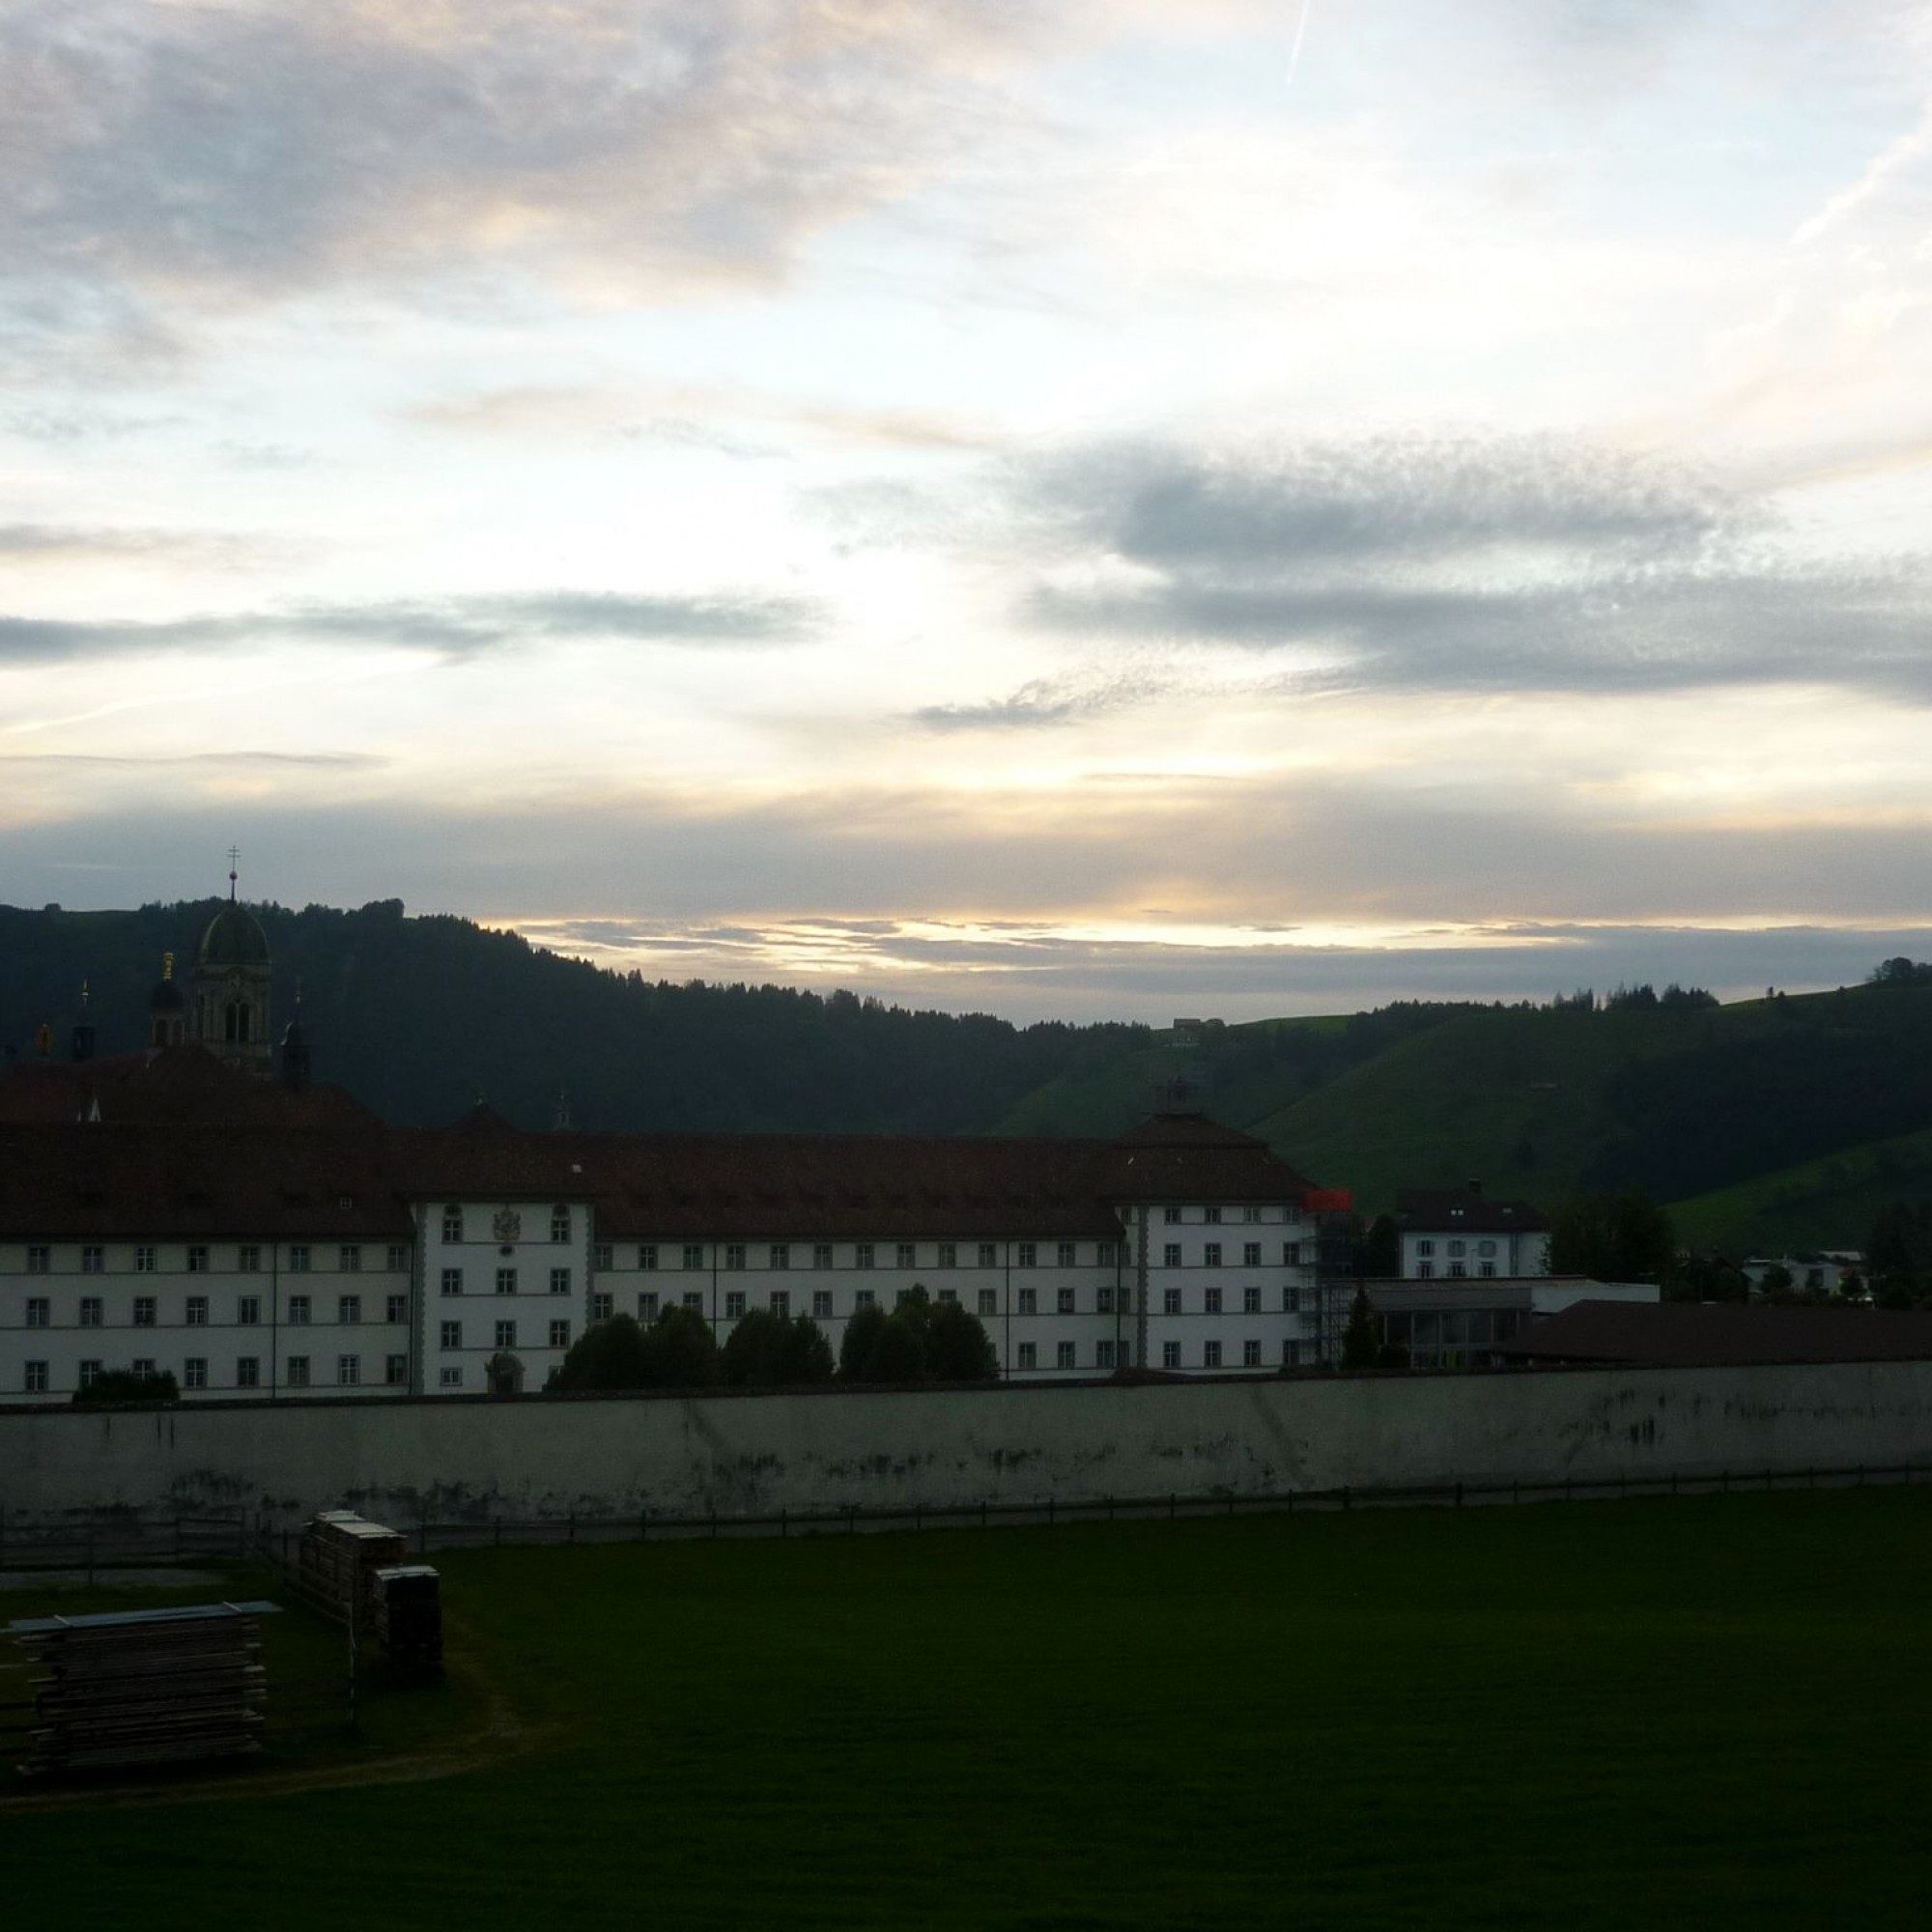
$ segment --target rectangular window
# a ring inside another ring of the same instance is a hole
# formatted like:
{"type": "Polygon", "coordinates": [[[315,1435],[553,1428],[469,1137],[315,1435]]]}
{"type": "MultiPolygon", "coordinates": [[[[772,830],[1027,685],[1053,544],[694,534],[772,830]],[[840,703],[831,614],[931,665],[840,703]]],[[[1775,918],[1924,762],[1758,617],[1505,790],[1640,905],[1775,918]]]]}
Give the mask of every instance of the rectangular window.
{"type": "Polygon", "coordinates": [[[80,1299],[78,1325],[83,1328],[103,1326],[103,1303],[101,1298],[97,1296],[85,1296],[80,1299]]]}
{"type": "Polygon", "coordinates": [[[1262,1365],[1262,1344],[1257,1338],[1243,1341],[1243,1367],[1258,1367],[1262,1365]]]}
{"type": "Polygon", "coordinates": [[[182,1386],[187,1390],[206,1389],[208,1382],[208,1363],[205,1357],[186,1357],[184,1361],[184,1369],[182,1386]]]}
{"type": "Polygon", "coordinates": [[[134,1326],[151,1327],[156,1326],[156,1298],[153,1296],[139,1296],[134,1299],[132,1307],[132,1322],[134,1326]]]}
{"type": "Polygon", "coordinates": [[[1069,1267],[1077,1264],[1077,1244],[1072,1241],[1062,1241],[1057,1244],[1057,1264],[1064,1267],[1069,1267]]]}
{"type": "Polygon", "coordinates": [[[1163,1208],[1163,1220],[1166,1225],[1179,1225],[1182,1219],[1181,1209],[1178,1207],[1170,1207],[1163,1208]]]}
{"type": "Polygon", "coordinates": [[[941,1268],[952,1268],[957,1266],[957,1247],[955,1242],[944,1241],[937,1245],[937,1266],[941,1268]]]}
{"type": "Polygon", "coordinates": [[[440,1268],[440,1293],[444,1295],[461,1295],[464,1292],[464,1272],[461,1266],[440,1268]]]}
{"type": "Polygon", "coordinates": [[[856,1290],[854,1300],[855,1310],[868,1309],[876,1305],[876,1293],[873,1290],[856,1290]]]}
{"type": "Polygon", "coordinates": [[[186,1250],[185,1258],[186,1271],[193,1273],[207,1273],[210,1269],[210,1250],[207,1244],[190,1244],[186,1250]]]}
{"type": "Polygon", "coordinates": [[[1016,1253],[1016,1266],[1030,1268],[1037,1266],[1037,1243],[1024,1241],[1017,1244],[1016,1253]]]}
{"type": "Polygon", "coordinates": [[[259,1295],[243,1295],[238,1297],[236,1319],[238,1325],[259,1325],[261,1304],[259,1295]]]}
{"type": "Polygon", "coordinates": [[[697,1292],[687,1292],[681,1296],[683,1306],[702,1314],[704,1304],[702,1293],[697,1292]]]}
{"type": "Polygon", "coordinates": [[[509,1350],[517,1347],[517,1322],[513,1320],[499,1320],[494,1323],[495,1347],[498,1350],[509,1350]]]}
{"type": "Polygon", "coordinates": [[[768,1266],[775,1270],[789,1269],[789,1243],[771,1243],[768,1249],[768,1266]]]}
{"type": "Polygon", "coordinates": [[[1300,1291],[1297,1287],[1290,1286],[1283,1290],[1283,1312],[1298,1313],[1300,1309],[1300,1291]]]}
{"type": "Polygon", "coordinates": [[[27,1246],[26,1255],[26,1272],[38,1274],[45,1274],[51,1272],[51,1250],[47,1244],[35,1244],[27,1246]]]}
{"type": "Polygon", "coordinates": [[[1204,1367],[1210,1369],[1219,1369],[1222,1365],[1222,1344],[1217,1340],[1210,1340],[1204,1344],[1204,1367]]]}
{"type": "Polygon", "coordinates": [[[1022,1316],[1032,1316],[1037,1313],[1037,1291],[1032,1288],[1023,1288],[1018,1291],[1018,1303],[1017,1312],[1022,1316]]]}
{"type": "Polygon", "coordinates": [[[549,1293],[554,1296],[568,1296],[572,1291],[572,1269],[567,1266],[553,1266],[549,1271],[549,1293]]]}
{"type": "Polygon", "coordinates": [[[726,1293],[724,1299],[725,1319],[736,1321],[746,1314],[747,1298],[744,1291],[731,1291],[726,1293]]]}
{"type": "Polygon", "coordinates": [[[241,1272],[259,1272],[261,1268],[261,1252],[259,1244],[246,1243],[237,1246],[237,1270],[241,1272]]]}
{"type": "Polygon", "coordinates": [[[894,1296],[894,1308],[903,1307],[908,1303],[911,1297],[910,1290],[903,1288],[895,1290],[894,1296]]]}
{"type": "Polygon", "coordinates": [[[817,1291],[812,1293],[811,1301],[812,1315],[815,1320],[830,1320],[833,1315],[834,1300],[832,1293],[827,1291],[817,1291]]]}
{"type": "Polygon", "coordinates": [[[979,1313],[981,1318],[995,1317],[998,1312],[998,1291],[990,1289],[982,1289],[978,1292],[978,1305],[979,1313]]]}
{"type": "Polygon", "coordinates": [[[704,1253],[702,1243],[687,1243],[682,1246],[682,1267],[688,1271],[701,1270],[704,1266],[704,1253]]]}
{"type": "Polygon", "coordinates": [[[254,1388],[260,1385],[260,1358],[255,1356],[237,1358],[235,1380],[237,1388],[254,1388]]]}
{"type": "Polygon", "coordinates": [[[1415,1253],[1420,1256],[1433,1256],[1435,1249],[1435,1241],[1431,1238],[1419,1238],[1415,1244],[1415,1253]]]}
{"type": "Polygon", "coordinates": [[[1244,1243],[1242,1249],[1242,1265],[1247,1266],[1260,1266],[1262,1263],[1262,1247],[1260,1241],[1244,1243]]]}
{"type": "Polygon", "coordinates": [[[440,1219],[440,1238],[444,1244],[458,1244],[464,1241],[463,1212],[460,1206],[450,1205],[443,1208],[440,1219]]]}
{"type": "Polygon", "coordinates": [[[408,1319],[408,1295],[399,1293],[388,1295],[385,1299],[385,1321],[391,1325],[404,1323],[408,1319]]]}
{"type": "Polygon", "coordinates": [[[1466,1278],[1466,1264],[1462,1262],[1451,1262],[1448,1270],[1450,1278],[1466,1278]]]}
{"type": "Polygon", "coordinates": [[[1243,1207],[1241,1217],[1243,1222],[1251,1224],[1261,1222],[1264,1218],[1264,1211],[1260,1207],[1256,1206],[1243,1207]]]}
{"type": "Polygon", "coordinates": [[[1117,1264],[1118,1255],[1118,1244],[1111,1242],[1103,1242],[1096,1246],[1095,1259],[1096,1264],[1102,1266],[1113,1266],[1117,1264]]]}
{"type": "Polygon", "coordinates": [[[1435,1264],[1430,1261],[1421,1261],[1416,1265],[1416,1277],[1422,1279],[1429,1279],[1435,1276],[1435,1264]]]}
{"type": "Polygon", "coordinates": [[[518,1270],[515,1265],[497,1266],[495,1272],[495,1293],[499,1295],[514,1295],[518,1291],[518,1270]]]}
{"type": "Polygon", "coordinates": [[[1222,1291],[1216,1287],[1206,1290],[1204,1299],[1205,1313],[1211,1315],[1218,1315],[1222,1313],[1222,1291]]]}
{"type": "Polygon", "coordinates": [[[43,1360],[29,1360],[24,1365],[24,1390],[28,1393],[45,1393],[49,1386],[49,1364],[43,1360]]]}
{"type": "Polygon", "coordinates": [[[1165,1289],[1163,1293],[1163,1314],[1171,1316],[1179,1315],[1182,1311],[1181,1302],[1183,1297],[1179,1289],[1165,1289]]]}
{"type": "Polygon", "coordinates": [[[956,1303],[958,1298],[956,1288],[943,1287],[938,1291],[937,1299],[938,1303],[956,1303]]]}
{"type": "Polygon", "coordinates": [[[1289,1266],[1296,1266],[1300,1264],[1300,1242],[1292,1241],[1283,1243],[1283,1264],[1289,1266]]]}
{"type": "Polygon", "coordinates": [[[1453,1239],[1448,1242],[1447,1249],[1448,1255],[1452,1258],[1459,1258],[1464,1256],[1466,1249],[1465,1243],[1459,1239],[1453,1239]]]}
{"type": "Polygon", "coordinates": [[[1492,1278],[1496,1273],[1496,1265],[1494,1262],[1480,1262],[1478,1266],[1480,1277],[1492,1278]]]}
{"type": "Polygon", "coordinates": [[[463,1372],[460,1365],[440,1367],[439,1375],[439,1386],[444,1389],[461,1388],[463,1380],[463,1372]]]}
{"type": "Polygon", "coordinates": [[[138,1378],[145,1379],[156,1378],[156,1364],[154,1358],[136,1357],[131,1364],[131,1371],[138,1378]]]}
{"type": "Polygon", "coordinates": [[[1063,1287],[1057,1291],[1056,1304],[1058,1314],[1072,1314],[1076,1312],[1076,1291],[1069,1287],[1063,1287]]]}
{"type": "Polygon", "coordinates": [[[639,1245],[638,1256],[638,1265],[640,1270],[653,1271],[659,1267],[659,1249],[656,1243],[644,1243],[639,1245]]]}
{"type": "Polygon", "coordinates": [[[1099,1314],[1112,1314],[1114,1306],[1114,1289],[1110,1286],[1101,1286],[1096,1291],[1095,1307],[1099,1314]]]}
{"type": "Polygon", "coordinates": [[[1260,1314],[1262,1290],[1255,1285],[1242,1289],[1242,1310],[1244,1314],[1260,1314]]]}
{"type": "Polygon", "coordinates": [[[648,1324],[656,1320],[659,1312],[659,1294],[654,1292],[639,1292],[637,1296],[637,1307],[638,1319],[640,1322],[648,1324]]]}
{"type": "Polygon", "coordinates": [[[724,1267],[728,1270],[743,1270],[747,1264],[747,1252],[746,1245],[742,1243],[728,1243],[724,1250],[724,1267]]]}
{"type": "Polygon", "coordinates": [[[1179,1267],[1182,1264],[1180,1243],[1167,1243],[1163,1249],[1163,1265],[1169,1267],[1179,1267]]]}
{"type": "Polygon", "coordinates": [[[984,1268],[998,1266],[997,1244],[992,1242],[980,1242],[978,1246],[978,1266],[984,1268]]]}
{"type": "Polygon", "coordinates": [[[357,1272],[361,1270],[361,1246],[356,1243],[342,1243],[338,1249],[338,1272],[357,1272]]]}
{"type": "Polygon", "coordinates": [[[1168,1370],[1178,1370],[1180,1366],[1180,1344],[1175,1340],[1162,1343],[1162,1367],[1168,1370]]]}
{"type": "Polygon", "coordinates": [[[831,1269],[834,1265],[834,1249],[831,1243],[817,1243],[812,1248],[812,1266],[816,1269],[831,1269]]]}
{"type": "Polygon", "coordinates": [[[134,1265],[136,1273],[153,1273],[157,1271],[157,1257],[156,1248],[150,1244],[136,1245],[134,1252],[134,1265]]]}
{"type": "Polygon", "coordinates": [[[860,1268],[871,1268],[874,1264],[874,1248],[872,1243],[858,1243],[855,1247],[854,1266],[860,1268]]]}
{"type": "Polygon", "coordinates": [[[1115,1367],[1114,1359],[1115,1348],[1112,1340],[1100,1340],[1096,1346],[1096,1367],[1102,1370],[1111,1370],[1115,1367]]]}
{"type": "Polygon", "coordinates": [[[440,1324],[440,1348],[444,1350],[461,1350],[463,1346],[461,1321],[442,1321],[440,1324]]]}
{"type": "Polygon", "coordinates": [[[305,1272],[310,1270],[310,1247],[304,1243],[292,1243],[289,1252],[289,1268],[291,1272],[305,1272]]]}
{"type": "Polygon", "coordinates": [[[185,1311],[185,1325],[196,1326],[209,1324],[209,1298],[204,1295],[192,1295],[186,1297],[185,1311]]]}
{"type": "Polygon", "coordinates": [[[774,1291],[770,1296],[771,1312],[776,1316],[789,1320],[790,1304],[789,1293],[785,1291],[774,1291]]]}
{"type": "Polygon", "coordinates": [[[592,1264],[595,1269],[608,1270],[613,1267],[613,1246],[610,1243],[598,1243],[593,1245],[592,1254],[592,1264]]]}
{"type": "Polygon", "coordinates": [[[550,1239],[553,1244],[568,1244],[572,1238],[572,1214],[568,1206],[559,1205],[553,1208],[550,1221],[550,1239]]]}
{"type": "Polygon", "coordinates": [[[611,1293],[607,1292],[592,1293],[590,1299],[590,1321],[597,1321],[608,1320],[611,1317],[613,1306],[613,1298],[611,1293]]]}
{"type": "Polygon", "coordinates": [[[361,1320],[361,1297],[357,1294],[346,1294],[338,1297],[338,1322],[342,1324],[358,1324],[361,1320]]]}
{"type": "Polygon", "coordinates": [[[1223,1214],[1219,1207],[1209,1206],[1204,1209],[1204,1221],[1209,1224],[1219,1224],[1223,1214]]]}
{"type": "Polygon", "coordinates": [[[1076,1367],[1076,1345],[1071,1341],[1063,1341],[1057,1344],[1056,1356],[1056,1366],[1062,1370],[1070,1370],[1076,1367]]]}
{"type": "Polygon", "coordinates": [[[1031,1342],[1019,1343],[1017,1350],[1018,1368],[1023,1371],[1031,1371],[1037,1367],[1037,1345],[1031,1342]]]}
{"type": "Polygon", "coordinates": [[[406,1384],[408,1378],[408,1355],[400,1353],[390,1353],[385,1356],[385,1384],[389,1386],[400,1386],[406,1384]]]}
{"type": "Polygon", "coordinates": [[[551,1320],[549,1326],[549,1346],[554,1349],[569,1349],[571,1340],[571,1323],[567,1319],[551,1320]]]}
{"type": "Polygon", "coordinates": [[[1222,1264],[1222,1245],[1217,1242],[1205,1243],[1203,1266],[1217,1267],[1222,1264]]]}
{"type": "Polygon", "coordinates": [[[99,1274],[104,1271],[104,1251],[100,1245],[90,1244],[81,1247],[81,1271],[85,1274],[99,1274]]]}
{"type": "Polygon", "coordinates": [[[289,1297],[287,1320],[291,1325],[303,1325],[308,1323],[310,1319],[310,1297],[304,1293],[289,1297]]]}
{"type": "Polygon", "coordinates": [[[309,1373],[310,1365],[309,1357],[305,1356],[288,1356],[285,1366],[284,1383],[291,1388],[309,1386],[310,1378],[309,1373]]]}
{"type": "Polygon", "coordinates": [[[98,1359],[81,1359],[77,1365],[77,1384],[82,1390],[91,1387],[100,1377],[102,1366],[101,1361],[98,1359]]]}
{"type": "Polygon", "coordinates": [[[391,1272],[403,1271],[410,1266],[410,1251],[407,1244],[391,1243],[386,1245],[385,1256],[385,1270],[391,1272]]]}
{"type": "Polygon", "coordinates": [[[336,1381],[339,1386],[354,1386],[360,1384],[359,1356],[355,1354],[342,1354],[337,1357],[336,1372],[336,1381]]]}

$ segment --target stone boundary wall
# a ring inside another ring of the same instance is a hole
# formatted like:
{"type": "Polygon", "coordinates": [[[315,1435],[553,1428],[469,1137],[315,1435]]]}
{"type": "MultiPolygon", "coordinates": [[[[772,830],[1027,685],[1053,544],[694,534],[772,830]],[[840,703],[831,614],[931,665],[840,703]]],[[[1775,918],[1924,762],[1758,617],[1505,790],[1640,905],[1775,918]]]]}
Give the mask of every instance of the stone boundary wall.
{"type": "Polygon", "coordinates": [[[1293,1490],[1661,1479],[1932,1462],[1932,1362],[1204,1382],[747,1396],[234,1404],[121,1413],[41,1408],[0,1412],[0,1508],[19,1523],[109,1507],[180,1512],[244,1509],[284,1524],[322,1507],[352,1506],[392,1521],[797,1512],[1100,1501],[1112,1497],[1264,1495],[1293,1490]]]}

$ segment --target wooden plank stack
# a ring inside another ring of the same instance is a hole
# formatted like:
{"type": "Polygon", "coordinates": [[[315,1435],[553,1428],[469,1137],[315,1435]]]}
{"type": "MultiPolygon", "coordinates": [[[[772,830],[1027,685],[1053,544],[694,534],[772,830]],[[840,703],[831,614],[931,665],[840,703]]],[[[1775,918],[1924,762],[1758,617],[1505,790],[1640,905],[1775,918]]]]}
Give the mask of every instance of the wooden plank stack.
{"type": "Polygon", "coordinates": [[[407,1563],[407,1538],[347,1510],[321,1513],[304,1528],[299,1554],[299,1581],[304,1594],[334,1617],[370,1635],[390,1660],[411,1675],[434,1675],[440,1671],[442,1652],[439,1573],[432,1567],[407,1563]]]}
{"type": "Polygon", "coordinates": [[[252,1602],[17,1621],[9,1628],[29,1658],[36,1714],[23,1773],[40,1775],[213,1759],[260,1750],[266,1696],[266,1677],[260,1662],[259,1617],[279,1608],[271,1603],[252,1602]]]}

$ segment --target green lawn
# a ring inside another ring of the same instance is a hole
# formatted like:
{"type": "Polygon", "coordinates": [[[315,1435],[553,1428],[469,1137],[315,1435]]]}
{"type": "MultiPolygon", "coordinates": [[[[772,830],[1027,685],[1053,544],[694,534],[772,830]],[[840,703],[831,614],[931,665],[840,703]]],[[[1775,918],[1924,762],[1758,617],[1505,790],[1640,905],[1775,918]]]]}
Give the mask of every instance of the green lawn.
{"type": "Polygon", "coordinates": [[[0,1813],[0,1867],[21,1926],[437,1925],[911,1926],[1917,1925],[1925,1919],[1932,1720],[1922,1645],[1932,1587],[1932,1492],[1874,1491],[810,1540],[473,1552],[440,1558],[465,1674],[453,1691],[370,1711],[371,1762],[472,1730],[494,1686],[516,1704],[525,1745],[475,1771],[436,1780],[131,1808],[0,1813]]]}

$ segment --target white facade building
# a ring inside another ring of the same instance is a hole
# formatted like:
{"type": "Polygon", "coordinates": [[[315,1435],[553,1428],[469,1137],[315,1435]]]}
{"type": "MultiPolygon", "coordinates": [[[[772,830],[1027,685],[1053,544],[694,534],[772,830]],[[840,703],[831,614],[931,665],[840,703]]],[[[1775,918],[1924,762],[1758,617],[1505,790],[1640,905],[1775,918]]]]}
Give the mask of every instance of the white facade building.
{"type": "Polygon", "coordinates": [[[1435,1280],[1532,1277],[1548,1275],[1549,1224],[1546,1216],[1527,1203],[1490,1200],[1475,1181],[1460,1190],[1404,1190],[1399,1193],[1396,1218],[1400,1232],[1402,1279],[1435,1280]]]}

